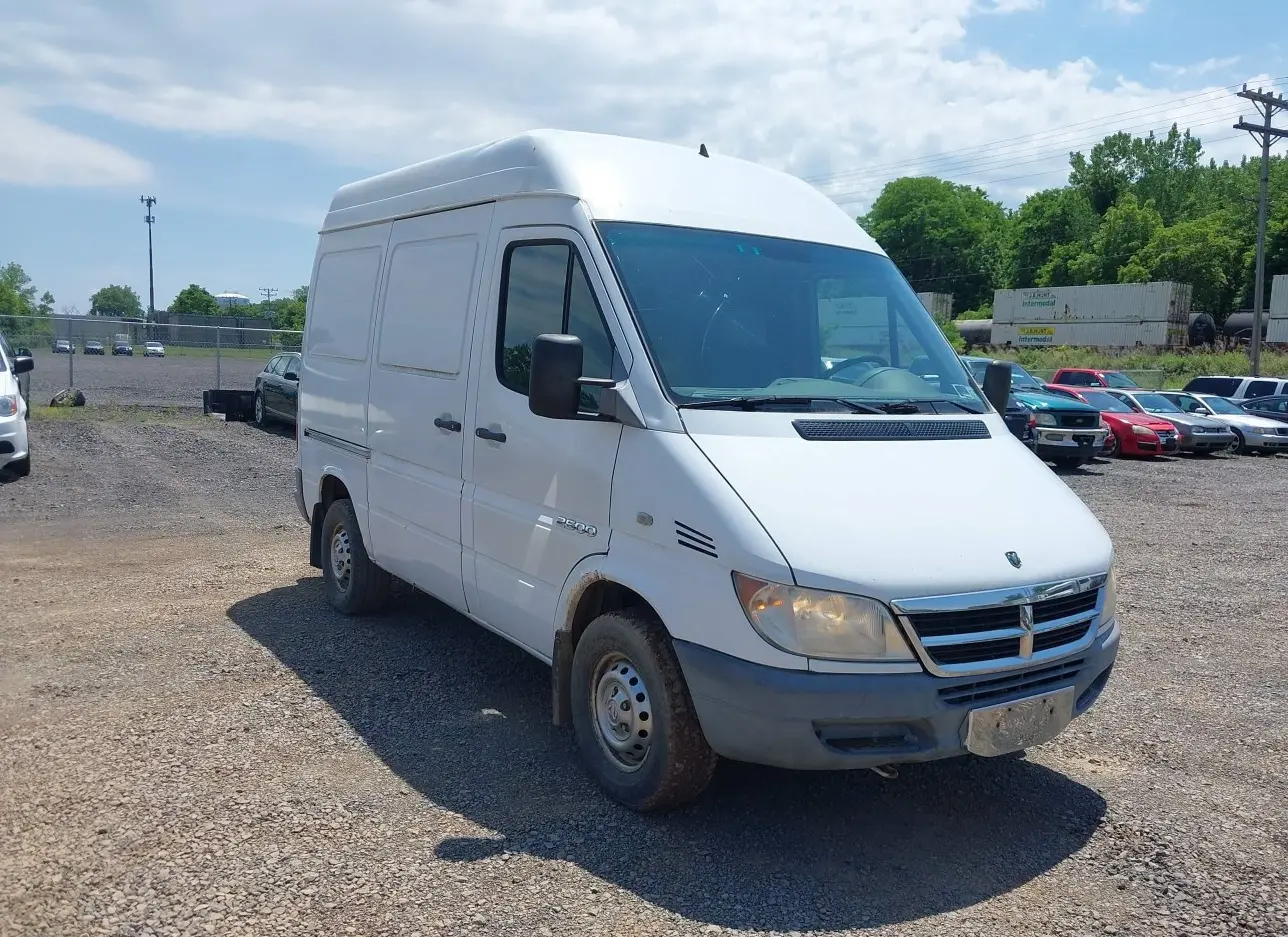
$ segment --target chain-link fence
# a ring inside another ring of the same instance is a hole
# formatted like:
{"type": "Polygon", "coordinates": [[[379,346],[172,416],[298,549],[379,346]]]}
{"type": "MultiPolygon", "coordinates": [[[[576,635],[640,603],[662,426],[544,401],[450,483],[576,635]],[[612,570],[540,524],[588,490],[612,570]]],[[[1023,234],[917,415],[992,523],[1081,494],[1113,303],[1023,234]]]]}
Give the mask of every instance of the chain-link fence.
{"type": "Polygon", "coordinates": [[[300,350],[302,332],[276,329],[266,319],[262,326],[158,323],[79,316],[75,317],[8,317],[0,325],[14,347],[30,349],[37,365],[30,375],[29,399],[34,405],[47,404],[57,392],[72,386],[82,391],[90,405],[201,407],[203,391],[215,389],[253,389],[256,376],[277,353],[300,350]]]}

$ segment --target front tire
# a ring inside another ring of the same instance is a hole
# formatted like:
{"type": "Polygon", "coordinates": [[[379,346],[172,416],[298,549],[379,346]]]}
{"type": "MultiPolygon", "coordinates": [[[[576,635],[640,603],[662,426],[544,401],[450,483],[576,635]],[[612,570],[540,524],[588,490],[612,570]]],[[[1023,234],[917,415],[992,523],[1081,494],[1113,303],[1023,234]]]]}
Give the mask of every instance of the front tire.
{"type": "Polygon", "coordinates": [[[1053,460],[1055,465],[1062,470],[1070,471],[1075,470],[1083,466],[1087,460],[1082,457],[1061,457],[1053,460]]]}
{"type": "Polygon", "coordinates": [[[1110,459],[1120,457],[1122,449],[1121,444],[1116,433],[1110,431],[1108,438],[1108,445],[1102,453],[1103,457],[1110,459]]]}
{"type": "Polygon", "coordinates": [[[338,499],[330,504],[322,523],[323,571],[328,601],[334,609],[342,614],[352,616],[376,612],[386,604],[392,589],[390,575],[371,562],[365,547],[352,503],[346,499],[338,499]]]}
{"type": "Polygon", "coordinates": [[[609,797],[636,811],[656,811],[675,807],[697,799],[708,786],[718,759],[705,740],[670,640],[657,620],[634,609],[607,613],[593,620],[579,641],[573,656],[571,688],[574,736],[588,771],[609,797]]]}
{"type": "Polygon", "coordinates": [[[1245,438],[1239,430],[1234,430],[1235,438],[1235,442],[1231,443],[1227,451],[1231,454],[1238,455],[1246,455],[1249,451],[1245,438]]]}

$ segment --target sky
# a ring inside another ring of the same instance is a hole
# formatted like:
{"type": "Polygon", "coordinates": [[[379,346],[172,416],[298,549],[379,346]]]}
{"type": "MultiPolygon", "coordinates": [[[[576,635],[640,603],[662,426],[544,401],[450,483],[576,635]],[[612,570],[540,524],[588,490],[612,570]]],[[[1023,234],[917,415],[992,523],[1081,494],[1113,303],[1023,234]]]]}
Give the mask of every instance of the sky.
{"type": "Polygon", "coordinates": [[[1251,0],[1237,7],[1197,0],[398,0],[0,0],[0,262],[17,261],[60,306],[87,312],[90,294],[107,283],[128,283],[148,302],[147,233],[140,195],[154,195],[156,307],[163,309],[188,282],[258,297],[261,287],[285,292],[308,281],[318,228],[335,188],[365,176],[529,129],[549,127],[642,136],[750,159],[805,177],[857,216],[891,178],[931,174],[979,186],[1012,207],[1031,192],[1065,182],[1069,150],[1085,150],[1108,133],[1190,126],[1219,161],[1254,153],[1254,143],[1230,127],[1251,105],[1232,96],[1243,81],[1288,93],[1288,34],[1254,24],[1282,22],[1279,0],[1251,0]]]}

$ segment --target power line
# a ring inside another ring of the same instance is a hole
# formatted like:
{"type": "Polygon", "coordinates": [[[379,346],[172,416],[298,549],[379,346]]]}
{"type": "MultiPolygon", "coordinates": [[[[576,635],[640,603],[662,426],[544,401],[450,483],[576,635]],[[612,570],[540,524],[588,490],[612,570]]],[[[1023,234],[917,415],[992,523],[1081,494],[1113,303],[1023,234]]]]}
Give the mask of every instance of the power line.
{"type": "Polygon", "coordinates": [[[1262,319],[1263,315],[1265,264],[1265,240],[1270,152],[1271,146],[1280,139],[1288,138],[1288,129],[1273,127],[1273,118],[1281,111],[1288,111],[1288,103],[1281,94],[1277,96],[1263,92],[1261,88],[1251,92],[1245,84],[1237,96],[1252,101],[1265,122],[1260,125],[1246,123],[1241,116],[1234,129],[1249,132],[1261,145],[1261,153],[1255,283],[1254,288],[1254,322],[1250,354],[1251,376],[1259,376],[1262,319]]]}
{"type": "Polygon", "coordinates": [[[280,291],[276,288],[266,288],[260,287],[259,291],[263,296],[266,303],[272,302],[273,298],[280,291]]]}
{"type": "MultiPolygon", "coordinates": [[[[908,159],[870,165],[826,174],[802,177],[806,181],[821,187],[840,182],[892,174],[897,171],[916,168],[924,171],[938,164],[950,163],[974,163],[982,159],[995,162],[1001,157],[1011,159],[1049,153],[1052,157],[1065,154],[1069,149],[1098,143],[1106,134],[1100,133],[1087,138],[1088,130],[1116,126],[1117,131],[1166,130],[1173,124],[1181,125],[1187,118],[1203,116],[1211,111],[1205,106],[1198,108],[1192,103],[1178,111],[1165,111],[1169,106],[1197,99],[1211,99],[1214,104],[1216,98],[1237,86],[1213,91],[1122,113],[1106,118],[1099,118],[1005,139],[908,159]],[[1145,122],[1127,126],[1121,125],[1121,118],[1145,111],[1162,111],[1145,122]]],[[[1288,81],[1287,77],[1272,79],[1271,84],[1288,81]]],[[[1205,126],[1215,121],[1204,121],[1191,127],[1205,126]]]]}

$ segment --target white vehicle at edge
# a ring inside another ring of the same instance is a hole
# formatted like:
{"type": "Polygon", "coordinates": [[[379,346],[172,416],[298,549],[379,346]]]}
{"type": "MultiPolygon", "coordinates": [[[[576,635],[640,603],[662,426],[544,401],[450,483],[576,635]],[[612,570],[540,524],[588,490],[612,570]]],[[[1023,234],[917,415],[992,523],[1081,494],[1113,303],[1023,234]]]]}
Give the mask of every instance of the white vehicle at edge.
{"type": "Polygon", "coordinates": [[[165,357],[165,347],[160,341],[146,341],[144,344],[144,357],[165,357]]]}
{"type": "MultiPolygon", "coordinates": [[[[800,180],[744,161],[620,137],[539,131],[418,164],[340,188],[323,223],[311,282],[299,390],[298,507],[311,526],[310,561],[323,570],[329,602],[349,615],[379,608],[396,577],[422,589],[551,665],[554,722],[571,724],[588,770],[611,797],[638,810],[665,808],[697,797],[719,756],[798,769],[874,768],[972,753],[995,756],[1047,741],[1092,705],[1107,682],[1119,643],[1112,543],[1089,509],[1012,436],[888,257],[839,207],[800,180]],[[1022,517],[1003,509],[989,525],[962,524],[953,481],[967,470],[987,503],[1042,506],[1022,517]]],[[[1004,402],[1008,381],[1001,365],[989,385],[1004,402]]]]}
{"type": "Polygon", "coordinates": [[[18,376],[31,371],[34,365],[33,359],[28,355],[19,356],[4,336],[0,333],[0,471],[23,478],[30,474],[31,466],[27,427],[28,408],[19,385],[18,376]]]}

